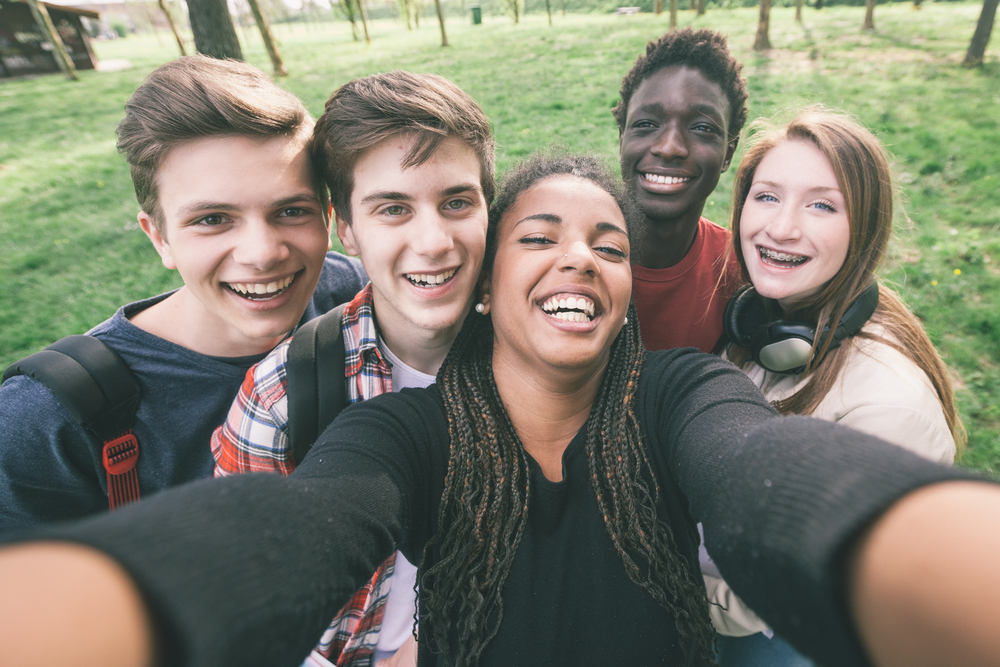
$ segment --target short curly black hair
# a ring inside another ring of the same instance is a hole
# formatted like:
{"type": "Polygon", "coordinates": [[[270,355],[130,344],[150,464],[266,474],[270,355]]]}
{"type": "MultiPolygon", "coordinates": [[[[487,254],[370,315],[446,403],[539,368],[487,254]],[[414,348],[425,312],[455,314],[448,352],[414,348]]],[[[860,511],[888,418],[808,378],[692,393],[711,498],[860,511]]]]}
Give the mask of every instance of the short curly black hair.
{"type": "Polygon", "coordinates": [[[719,84],[728,98],[731,108],[728,132],[730,139],[737,137],[745,124],[747,115],[746,101],[748,96],[745,79],[740,75],[742,66],[729,52],[726,38],[721,34],[707,29],[696,31],[687,28],[668,32],[660,38],[647,44],[645,55],[639,57],[629,72],[623,78],[620,93],[621,100],[612,110],[620,131],[624,130],[629,104],[632,96],[641,83],[655,73],[667,67],[683,65],[698,69],[710,80],[719,84]]]}

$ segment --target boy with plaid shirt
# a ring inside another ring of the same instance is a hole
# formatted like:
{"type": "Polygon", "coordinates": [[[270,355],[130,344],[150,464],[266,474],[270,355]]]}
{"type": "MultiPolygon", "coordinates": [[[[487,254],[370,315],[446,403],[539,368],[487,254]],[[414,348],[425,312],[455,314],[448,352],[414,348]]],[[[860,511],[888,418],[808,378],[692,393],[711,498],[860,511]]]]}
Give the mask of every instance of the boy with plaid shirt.
{"type": "MultiPolygon", "coordinates": [[[[476,102],[455,85],[439,76],[398,71],[350,81],[333,94],[316,126],[313,145],[314,161],[331,191],[339,238],[348,252],[359,256],[372,282],[343,310],[342,326],[345,362],[344,374],[349,402],[359,402],[390,391],[431,384],[470,308],[484,255],[488,206],[494,191],[494,145],[489,121],[476,102]]],[[[390,557],[334,620],[305,664],[365,667],[404,651],[399,657],[411,662],[416,570],[399,552],[390,557]]],[[[217,476],[256,471],[291,472],[296,465],[289,442],[286,366],[289,345],[287,340],[250,371],[224,425],[214,433],[212,444],[217,476]]]]}

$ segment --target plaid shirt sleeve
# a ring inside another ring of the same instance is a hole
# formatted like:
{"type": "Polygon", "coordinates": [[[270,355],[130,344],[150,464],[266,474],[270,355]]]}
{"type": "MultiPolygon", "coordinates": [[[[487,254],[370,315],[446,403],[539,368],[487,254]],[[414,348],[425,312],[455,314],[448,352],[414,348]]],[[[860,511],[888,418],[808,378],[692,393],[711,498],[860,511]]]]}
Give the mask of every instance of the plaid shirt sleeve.
{"type": "Polygon", "coordinates": [[[287,435],[288,409],[286,367],[289,339],[278,346],[262,361],[250,368],[224,424],[213,433],[211,445],[216,464],[215,476],[219,477],[248,472],[277,472],[286,476],[295,468],[287,435]]]}

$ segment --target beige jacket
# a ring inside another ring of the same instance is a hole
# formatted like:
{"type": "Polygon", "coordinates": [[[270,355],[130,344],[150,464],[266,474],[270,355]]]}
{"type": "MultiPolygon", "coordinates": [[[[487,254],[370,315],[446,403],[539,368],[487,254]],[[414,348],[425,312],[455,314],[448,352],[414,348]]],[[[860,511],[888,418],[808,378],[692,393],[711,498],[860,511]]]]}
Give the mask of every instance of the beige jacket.
{"type": "MultiPolygon", "coordinates": [[[[879,437],[933,461],[950,464],[955,460],[956,446],[937,395],[926,374],[904,354],[881,342],[854,338],[853,348],[841,374],[812,416],[842,424],[879,437]]],[[[723,635],[742,636],[766,630],[768,626],[738,599],[726,583],[716,575],[704,574],[709,600],[718,604],[710,606],[710,614],[717,630],[723,635]]],[[[807,383],[808,377],[779,375],[765,370],[752,361],[742,368],[771,402],[790,397],[807,383]]],[[[870,323],[863,330],[877,335],[883,329],[870,323]]]]}

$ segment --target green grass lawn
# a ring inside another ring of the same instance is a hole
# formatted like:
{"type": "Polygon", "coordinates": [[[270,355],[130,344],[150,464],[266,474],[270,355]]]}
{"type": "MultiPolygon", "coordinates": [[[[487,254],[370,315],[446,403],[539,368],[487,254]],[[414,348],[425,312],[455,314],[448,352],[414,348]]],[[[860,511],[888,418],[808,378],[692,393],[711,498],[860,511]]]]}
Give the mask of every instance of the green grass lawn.
{"type": "MultiPolygon", "coordinates": [[[[987,471],[1000,471],[1000,163],[1000,37],[994,37],[984,69],[972,71],[960,67],[982,3],[925,3],[921,12],[904,3],[877,6],[875,33],[861,33],[862,7],[806,8],[803,25],[795,23],[792,9],[774,8],[771,21],[772,52],[762,57],[751,52],[757,9],[710,9],[704,17],[681,11],[680,24],[726,32],[749,81],[751,116],[780,116],[808,102],[852,111],[881,137],[893,154],[904,208],[890,262],[883,274],[919,316],[953,372],[971,443],[961,461],[987,471]]],[[[0,353],[0,368],[64,335],[82,332],[110,315],[120,305],[179,285],[177,275],[165,270],[135,222],[137,209],[124,161],[115,153],[114,132],[126,98],[153,68],[177,55],[171,38],[166,34],[137,36],[95,45],[102,60],[129,59],[133,67],[112,73],[83,72],[79,84],[54,76],[0,83],[0,353]]],[[[436,21],[426,20],[413,32],[393,20],[373,21],[371,46],[352,41],[348,24],[275,26],[290,74],[282,83],[318,115],[329,92],[353,77],[398,68],[439,73],[457,82],[481,103],[493,121],[500,146],[499,167],[552,143],[616,158],[617,132],[611,114],[621,78],[646,43],[668,29],[668,16],[557,15],[550,29],[543,14],[529,14],[518,26],[505,17],[487,17],[481,27],[451,18],[447,25],[451,48],[440,49],[436,21]]],[[[705,208],[707,217],[726,224],[732,169],[705,208]]],[[[269,71],[270,65],[262,45],[252,32],[240,31],[247,60],[269,71]]]]}

